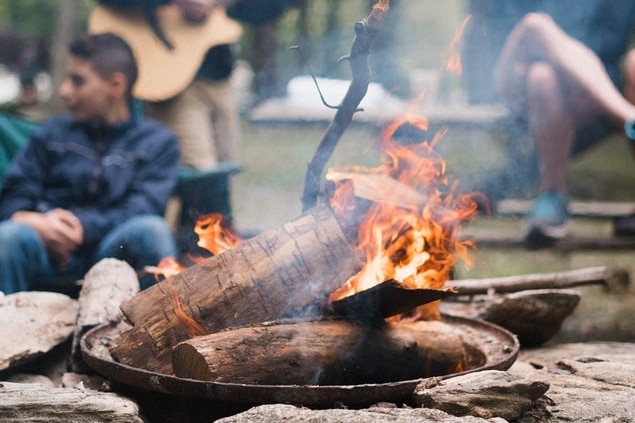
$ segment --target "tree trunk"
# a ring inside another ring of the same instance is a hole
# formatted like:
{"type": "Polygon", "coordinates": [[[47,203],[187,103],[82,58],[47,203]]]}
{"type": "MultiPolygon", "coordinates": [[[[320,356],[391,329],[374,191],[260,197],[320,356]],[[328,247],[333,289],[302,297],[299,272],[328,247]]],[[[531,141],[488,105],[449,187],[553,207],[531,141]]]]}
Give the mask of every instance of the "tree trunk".
{"type": "Polygon", "coordinates": [[[341,285],[360,268],[360,263],[329,208],[324,206],[315,209],[293,221],[242,243],[232,249],[204,261],[142,292],[122,305],[122,310],[134,327],[123,334],[111,352],[116,359],[125,364],[171,375],[171,348],[178,343],[192,337],[215,332],[231,327],[242,326],[285,317],[313,303],[325,303],[330,293],[341,285]]]}
{"type": "Polygon", "coordinates": [[[442,322],[427,322],[387,324],[377,327],[361,325],[345,320],[326,320],[310,322],[283,323],[240,328],[194,338],[179,344],[173,349],[173,366],[175,374],[180,377],[221,382],[272,385],[338,385],[392,382],[453,373],[465,368],[466,352],[459,336],[443,330],[442,322]]]}

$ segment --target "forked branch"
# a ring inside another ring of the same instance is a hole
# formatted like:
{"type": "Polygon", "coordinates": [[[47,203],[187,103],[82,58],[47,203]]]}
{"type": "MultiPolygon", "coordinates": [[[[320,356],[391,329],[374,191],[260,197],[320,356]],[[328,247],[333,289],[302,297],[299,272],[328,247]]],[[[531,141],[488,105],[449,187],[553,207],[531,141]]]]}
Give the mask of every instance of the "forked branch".
{"type": "Polygon", "coordinates": [[[335,115],[308,166],[302,199],[302,209],[304,213],[317,205],[317,201],[320,191],[320,181],[325,167],[342,135],[349,125],[361,101],[366,94],[370,79],[369,55],[371,44],[376,34],[380,31],[385,17],[389,10],[390,0],[378,0],[367,17],[361,21],[356,23],[354,28],[355,34],[348,57],[352,78],[351,83],[335,115]]]}

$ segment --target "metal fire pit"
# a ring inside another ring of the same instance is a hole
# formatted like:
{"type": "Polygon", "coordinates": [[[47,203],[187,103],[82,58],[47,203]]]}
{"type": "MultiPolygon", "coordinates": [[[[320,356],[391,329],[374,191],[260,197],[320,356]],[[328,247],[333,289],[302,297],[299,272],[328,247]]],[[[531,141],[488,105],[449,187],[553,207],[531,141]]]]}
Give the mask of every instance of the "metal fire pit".
{"type": "MultiPolygon", "coordinates": [[[[145,390],[183,397],[208,399],[217,402],[249,404],[283,403],[313,406],[327,406],[337,403],[352,405],[370,404],[382,401],[396,402],[409,400],[416,387],[424,378],[387,383],[350,385],[264,385],[224,383],[181,378],[136,368],[114,361],[108,349],[110,345],[123,330],[121,325],[102,325],[89,330],[81,339],[81,352],[86,364],[99,373],[117,382],[145,390]]],[[[444,379],[468,373],[491,369],[506,370],[515,362],[519,351],[519,344],[517,338],[507,330],[488,322],[447,315],[443,315],[441,321],[448,325],[454,335],[459,335],[463,341],[466,350],[471,352],[466,371],[439,376],[444,379]]]]}

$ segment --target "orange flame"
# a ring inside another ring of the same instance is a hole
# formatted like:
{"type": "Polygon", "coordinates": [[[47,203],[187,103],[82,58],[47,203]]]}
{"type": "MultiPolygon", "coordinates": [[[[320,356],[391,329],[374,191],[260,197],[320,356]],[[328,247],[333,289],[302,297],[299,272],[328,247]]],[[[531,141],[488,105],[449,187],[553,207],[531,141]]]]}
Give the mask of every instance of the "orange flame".
{"type": "Polygon", "coordinates": [[[166,257],[161,260],[156,267],[154,274],[155,279],[159,280],[161,276],[165,277],[169,277],[177,274],[183,271],[185,267],[174,257],[170,256],[171,257],[166,257]]]}
{"type": "MultiPolygon", "coordinates": [[[[223,216],[218,213],[211,213],[198,217],[193,231],[200,237],[197,245],[215,255],[217,255],[233,247],[242,242],[242,238],[226,225],[223,216]]],[[[183,271],[187,266],[179,262],[175,257],[166,257],[161,260],[157,266],[154,274],[157,281],[161,276],[170,277],[183,271]]],[[[185,257],[192,265],[201,261],[205,258],[189,254],[185,257]]]]}
{"type": "Polygon", "coordinates": [[[218,213],[211,213],[206,215],[200,216],[197,220],[194,232],[200,237],[197,245],[216,255],[234,247],[242,241],[241,237],[237,235],[234,231],[227,227],[223,226],[223,216],[218,213]]]}
{"type": "Polygon", "coordinates": [[[451,73],[458,75],[462,75],[462,65],[460,53],[460,44],[463,38],[463,35],[466,27],[471,18],[471,15],[468,15],[463,21],[454,35],[449,47],[448,54],[448,58],[445,64],[445,70],[451,73]]]}
{"type": "MultiPolygon", "coordinates": [[[[382,173],[390,177],[391,187],[397,181],[409,195],[403,198],[411,200],[407,206],[403,201],[383,201],[378,197],[360,219],[358,230],[358,250],[365,258],[365,264],[362,270],[351,278],[330,296],[331,302],[376,285],[390,279],[395,279],[412,288],[441,289],[450,276],[458,258],[464,259],[466,266],[472,264],[467,250],[473,245],[468,241],[459,240],[460,225],[476,215],[476,204],[469,195],[455,196],[456,184],[449,186],[444,160],[435,152],[434,147],[443,133],[438,135],[430,142],[405,143],[395,140],[396,132],[408,127],[419,136],[428,129],[428,121],[423,117],[406,117],[390,125],[382,135],[384,158],[380,166],[374,169],[354,168],[355,172],[370,174],[382,173]],[[414,199],[411,193],[414,188],[419,197],[414,199]]],[[[330,202],[339,218],[343,212],[348,220],[357,203],[351,194],[356,193],[355,178],[351,180],[339,182],[330,202]]],[[[412,317],[419,318],[438,318],[438,304],[420,307],[412,317]]],[[[385,191],[378,187],[377,192],[385,191]]]]}

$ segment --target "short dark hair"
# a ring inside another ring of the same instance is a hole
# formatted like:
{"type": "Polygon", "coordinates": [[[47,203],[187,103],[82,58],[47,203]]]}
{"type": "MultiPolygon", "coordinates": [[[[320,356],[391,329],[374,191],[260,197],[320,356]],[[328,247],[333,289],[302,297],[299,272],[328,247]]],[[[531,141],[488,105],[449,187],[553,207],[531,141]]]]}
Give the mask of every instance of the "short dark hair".
{"type": "Polygon", "coordinates": [[[117,72],[121,72],[127,79],[128,83],[128,94],[131,98],[132,89],[138,77],[138,71],[137,64],[130,46],[120,37],[111,33],[102,33],[100,34],[81,34],[72,41],[69,46],[69,53],[73,56],[91,62],[95,71],[103,78],[106,78],[117,72]]]}

